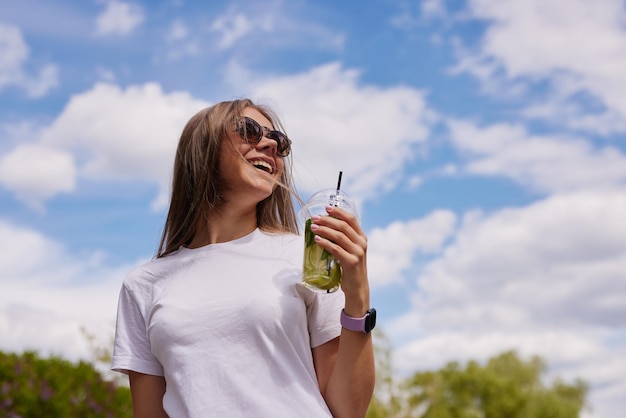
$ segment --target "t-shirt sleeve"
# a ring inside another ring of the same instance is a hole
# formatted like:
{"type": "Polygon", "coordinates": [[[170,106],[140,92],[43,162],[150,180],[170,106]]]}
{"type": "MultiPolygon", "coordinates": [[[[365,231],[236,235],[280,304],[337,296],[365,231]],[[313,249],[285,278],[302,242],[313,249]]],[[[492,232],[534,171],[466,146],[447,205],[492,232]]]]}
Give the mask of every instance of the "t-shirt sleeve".
{"type": "Polygon", "coordinates": [[[112,370],[127,374],[130,371],[160,376],[163,376],[163,369],[161,364],[152,353],[150,343],[147,336],[147,329],[144,315],[135,297],[124,283],[120,292],[118,307],[115,338],[112,362],[112,370]]]}
{"type": "Polygon", "coordinates": [[[309,329],[311,345],[312,348],[319,346],[341,335],[340,314],[344,306],[345,298],[343,292],[339,290],[330,294],[310,292],[314,295],[311,302],[307,307],[307,317],[309,329]]]}

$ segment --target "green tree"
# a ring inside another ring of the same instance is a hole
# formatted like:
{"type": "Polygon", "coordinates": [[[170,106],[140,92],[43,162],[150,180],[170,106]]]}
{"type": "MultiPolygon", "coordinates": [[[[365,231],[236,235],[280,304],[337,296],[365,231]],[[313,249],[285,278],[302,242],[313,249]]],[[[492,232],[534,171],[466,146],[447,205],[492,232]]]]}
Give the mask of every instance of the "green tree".
{"type": "Polygon", "coordinates": [[[579,379],[570,384],[558,379],[546,386],[544,377],[547,368],[543,360],[536,356],[526,361],[519,358],[515,351],[508,351],[489,359],[484,366],[475,361],[469,361],[463,368],[459,362],[451,362],[439,370],[418,372],[407,379],[396,379],[392,369],[390,340],[378,329],[373,336],[377,371],[377,380],[373,398],[367,413],[366,418],[572,418],[579,417],[586,403],[588,388],[585,382],[579,379]]]}
{"type": "Polygon", "coordinates": [[[132,417],[132,407],[129,388],[120,387],[112,382],[104,380],[99,372],[90,364],[85,362],[73,363],[57,357],[42,358],[32,351],[18,354],[0,352],[0,416],[9,418],[62,417],[132,417]]]}
{"type": "Polygon", "coordinates": [[[545,363],[538,357],[534,357],[528,361],[521,360],[514,351],[509,351],[490,359],[484,366],[474,361],[469,361],[464,368],[457,362],[448,363],[445,367],[437,371],[418,372],[404,383],[408,410],[406,416],[430,418],[577,418],[584,407],[588,388],[581,379],[569,384],[557,379],[552,386],[546,386],[542,381],[542,376],[546,371],[545,363]]]}

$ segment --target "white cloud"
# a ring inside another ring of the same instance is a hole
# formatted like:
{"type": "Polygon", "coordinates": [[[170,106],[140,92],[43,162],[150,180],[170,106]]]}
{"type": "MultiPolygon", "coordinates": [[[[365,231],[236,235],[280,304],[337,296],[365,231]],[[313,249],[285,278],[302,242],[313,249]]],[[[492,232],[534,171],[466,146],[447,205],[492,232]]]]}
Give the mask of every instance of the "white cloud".
{"type": "Polygon", "coordinates": [[[58,85],[58,69],[56,65],[48,64],[41,68],[38,76],[27,80],[23,84],[29,96],[35,98],[44,96],[51,88],[58,85]]]}
{"type": "Polygon", "coordinates": [[[119,289],[129,266],[114,268],[106,265],[101,254],[96,253],[76,255],[69,253],[63,245],[30,229],[14,226],[0,219],[0,236],[11,238],[0,241],[0,283],[2,287],[0,294],[0,350],[20,352],[27,349],[35,349],[44,354],[58,354],[70,359],[89,359],[91,354],[85,337],[81,331],[82,327],[97,335],[111,335],[115,314],[119,289]]]}
{"type": "Polygon", "coordinates": [[[133,180],[140,179],[154,182],[161,186],[161,194],[166,193],[171,173],[175,149],[182,129],[190,117],[208,104],[182,92],[164,93],[158,84],[149,83],[141,86],[131,86],[124,90],[110,84],[98,83],[90,90],[72,97],[60,115],[41,135],[41,143],[47,146],[73,153],[76,157],[80,175],[102,180],[133,180]]]}
{"type": "Polygon", "coordinates": [[[138,26],[144,21],[145,17],[141,6],[131,3],[112,0],[106,3],[106,9],[96,18],[96,34],[100,36],[114,35],[123,36],[128,35],[138,26]]]}
{"type": "Polygon", "coordinates": [[[368,85],[359,85],[359,74],[356,70],[343,69],[338,63],[331,63],[297,75],[258,80],[251,86],[252,96],[275,106],[287,125],[288,134],[293,140],[295,173],[298,183],[306,192],[335,186],[339,170],[344,172],[345,191],[357,199],[369,199],[393,188],[400,182],[404,165],[415,157],[417,145],[426,141],[434,115],[427,107],[423,93],[413,88],[401,86],[385,88],[368,85]]]}
{"type": "Polygon", "coordinates": [[[406,182],[406,188],[409,190],[414,190],[418,188],[423,184],[424,180],[421,176],[419,176],[415,175],[408,178],[406,182]]]}
{"type": "Polygon", "coordinates": [[[368,235],[368,275],[373,286],[379,286],[403,281],[403,272],[409,268],[415,258],[415,253],[419,251],[425,254],[433,254],[438,252],[453,232],[457,217],[450,211],[438,210],[423,218],[405,222],[397,221],[383,228],[375,228],[368,235]]]}
{"type": "Polygon", "coordinates": [[[447,10],[445,5],[444,0],[424,0],[421,4],[421,14],[423,18],[428,19],[438,18],[442,18],[447,16],[447,10]]]}
{"type": "Polygon", "coordinates": [[[214,20],[210,27],[211,30],[220,33],[220,39],[217,46],[221,49],[227,49],[240,39],[257,29],[255,22],[249,20],[245,15],[237,13],[237,14],[221,16],[214,20]]]}
{"type": "Polygon", "coordinates": [[[177,60],[186,57],[196,57],[200,55],[204,48],[206,48],[207,42],[200,37],[192,28],[181,19],[175,19],[170,25],[165,36],[167,46],[166,49],[166,56],[168,60],[177,60]]]}
{"type": "Polygon", "coordinates": [[[556,120],[570,128],[576,130],[596,133],[603,136],[608,136],[616,132],[621,132],[626,131],[626,118],[624,118],[617,112],[613,110],[608,110],[603,113],[597,114],[585,110],[584,106],[572,101],[568,102],[561,97],[558,96],[553,98],[548,98],[545,102],[529,104],[520,114],[527,119],[543,119],[547,121],[556,120]]]}
{"type": "Polygon", "coordinates": [[[169,41],[178,41],[186,39],[189,35],[189,30],[186,24],[181,19],[175,19],[171,24],[167,36],[166,36],[169,41]]]}
{"type": "Polygon", "coordinates": [[[52,88],[58,85],[58,70],[56,66],[52,64],[47,64],[42,67],[38,76],[29,76],[24,68],[28,61],[30,53],[29,48],[20,31],[17,27],[0,23],[0,90],[8,86],[15,86],[24,89],[29,97],[37,98],[43,96],[52,88]]]}
{"type": "MultiPolygon", "coordinates": [[[[469,49],[462,49],[456,71],[468,72],[481,80],[487,90],[498,96],[534,83],[548,81],[551,88],[548,98],[542,98],[541,102],[552,102],[547,119],[557,120],[579,129],[597,129],[598,123],[582,125],[576,123],[578,117],[592,113],[595,117],[614,122],[609,126],[600,126],[600,133],[624,130],[626,117],[626,50],[626,31],[623,24],[626,14],[624,3],[619,0],[607,0],[600,2],[591,2],[584,0],[516,0],[505,2],[494,0],[472,0],[468,2],[469,17],[485,21],[488,26],[478,45],[469,49]],[[599,111],[586,105],[584,100],[577,100],[581,93],[586,93],[598,100],[605,109],[599,111]],[[559,108],[572,102],[576,103],[572,113],[563,115],[559,108]]],[[[541,116],[540,112],[533,111],[528,115],[541,116]]]]}
{"type": "Polygon", "coordinates": [[[28,47],[22,36],[20,31],[17,27],[4,24],[0,24],[0,86],[11,83],[13,79],[18,78],[21,71],[21,65],[28,58],[29,52],[28,47]]]}
{"type": "Polygon", "coordinates": [[[559,319],[562,323],[607,326],[615,325],[626,312],[626,307],[612,302],[612,297],[626,296],[626,281],[621,280],[626,259],[626,223],[621,221],[626,210],[626,193],[622,190],[609,191],[583,191],[570,194],[556,195],[522,209],[503,209],[490,216],[475,215],[467,217],[454,243],[446,249],[442,258],[428,265],[419,281],[420,287],[430,295],[428,306],[447,305],[454,300],[464,306],[466,300],[472,303],[479,301],[490,305],[496,301],[512,307],[521,302],[521,307],[534,306],[528,312],[539,320],[542,316],[559,319]],[[564,305],[577,307],[573,312],[560,312],[564,305]],[[442,298],[438,303],[432,294],[438,295],[442,298]],[[454,290],[447,286],[454,283],[454,290]]]}
{"type": "Polygon", "coordinates": [[[117,78],[115,72],[112,70],[108,68],[103,67],[99,67],[96,69],[96,73],[98,80],[111,84],[115,84],[117,78]]]}
{"type": "Polygon", "coordinates": [[[98,83],[90,90],[72,97],[59,116],[51,124],[35,132],[36,139],[29,144],[19,146],[0,155],[0,184],[15,194],[17,198],[37,209],[41,209],[44,201],[60,193],[73,191],[80,176],[103,181],[147,181],[159,185],[159,195],[155,198],[154,207],[162,208],[168,198],[168,190],[175,151],[181,131],[190,117],[209,104],[182,92],[164,93],[158,84],[150,83],[139,86],[131,86],[124,90],[112,84],[98,83]]]}
{"type": "Polygon", "coordinates": [[[23,145],[17,147],[10,152],[0,157],[0,184],[14,193],[17,197],[28,205],[35,208],[40,209],[43,201],[59,193],[70,192],[75,188],[76,178],[76,169],[74,163],[73,156],[69,153],[48,148],[37,145],[23,145]]]}
{"type": "Polygon", "coordinates": [[[528,133],[524,127],[519,125],[495,124],[481,129],[469,121],[448,120],[451,135],[450,139],[466,160],[465,171],[473,174],[493,176],[505,176],[533,190],[541,192],[559,192],[591,187],[595,188],[609,187],[626,183],[626,156],[616,148],[610,147],[595,149],[592,144],[582,139],[559,135],[535,135],[528,133]]]}
{"type": "MultiPolygon", "coordinates": [[[[623,188],[603,191],[586,191],[557,195],[521,208],[502,209],[490,214],[468,213],[452,243],[446,247],[439,258],[432,261],[424,268],[417,279],[418,292],[413,296],[414,310],[399,320],[404,324],[414,324],[412,329],[391,326],[393,332],[413,335],[414,340],[401,347],[398,353],[398,365],[405,369],[437,367],[453,359],[484,359],[506,349],[516,348],[525,355],[537,354],[545,358],[558,375],[585,378],[592,386],[592,402],[623,386],[623,374],[626,369],[623,320],[626,315],[626,283],[624,269],[626,262],[626,224],[623,219],[626,208],[626,192],[623,188]],[[612,368],[603,367],[609,362],[612,368]]],[[[615,416],[601,413],[595,416],[615,416]]]]}
{"type": "Polygon", "coordinates": [[[312,48],[322,50],[340,51],[343,47],[345,42],[345,35],[337,30],[319,24],[308,15],[300,16],[301,8],[290,9],[290,3],[280,2],[257,4],[247,3],[244,8],[234,5],[213,20],[208,27],[209,31],[217,35],[217,45],[220,50],[227,50],[241,56],[240,51],[249,59],[250,54],[259,53],[258,45],[254,42],[242,42],[254,38],[263,37],[263,48],[284,50],[291,48],[312,48]]]}
{"type": "Polygon", "coordinates": [[[395,2],[399,10],[389,20],[390,24],[399,29],[410,30],[419,25],[434,19],[445,19],[449,17],[447,9],[444,0],[424,0],[418,3],[410,1],[403,1],[395,2]]]}

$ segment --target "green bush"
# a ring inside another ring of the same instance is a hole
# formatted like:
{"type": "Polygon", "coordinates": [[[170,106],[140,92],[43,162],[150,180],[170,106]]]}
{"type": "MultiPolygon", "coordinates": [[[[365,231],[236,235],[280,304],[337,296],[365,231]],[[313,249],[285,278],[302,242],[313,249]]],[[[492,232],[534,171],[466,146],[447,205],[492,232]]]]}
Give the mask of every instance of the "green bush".
{"type": "Polygon", "coordinates": [[[17,354],[0,352],[0,416],[9,418],[72,417],[110,417],[115,418],[132,417],[132,405],[129,389],[104,380],[99,372],[90,364],[86,362],[73,363],[57,357],[41,358],[34,351],[17,354]]]}
{"type": "Polygon", "coordinates": [[[526,361],[519,358],[515,351],[508,351],[489,359],[485,365],[470,360],[464,367],[459,362],[450,362],[439,370],[417,372],[412,377],[389,384],[385,383],[385,378],[390,376],[387,368],[383,367],[378,368],[384,374],[377,379],[377,385],[385,384],[384,390],[376,391],[366,418],[501,418],[578,418],[585,407],[588,385],[580,379],[568,384],[557,378],[550,386],[545,383],[543,377],[547,369],[543,360],[536,356],[526,361]]]}

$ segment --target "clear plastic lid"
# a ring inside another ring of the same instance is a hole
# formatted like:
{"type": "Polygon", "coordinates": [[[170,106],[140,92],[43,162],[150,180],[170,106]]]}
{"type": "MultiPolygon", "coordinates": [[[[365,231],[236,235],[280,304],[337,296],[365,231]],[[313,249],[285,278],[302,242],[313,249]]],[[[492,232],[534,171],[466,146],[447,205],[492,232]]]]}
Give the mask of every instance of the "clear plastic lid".
{"type": "Polygon", "coordinates": [[[301,218],[305,220],[314,215],[325,215],[326,213],[325,207],[328,205],[339,207],[348,211],[349,212],[358,216],[358,211],[355,202],[345,192],[334,189],[323,189],[310,197],[299,212],[301,218]]]}

